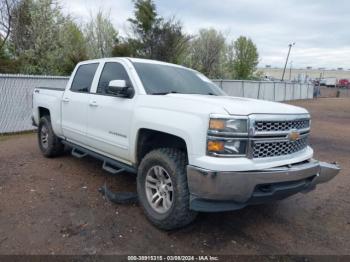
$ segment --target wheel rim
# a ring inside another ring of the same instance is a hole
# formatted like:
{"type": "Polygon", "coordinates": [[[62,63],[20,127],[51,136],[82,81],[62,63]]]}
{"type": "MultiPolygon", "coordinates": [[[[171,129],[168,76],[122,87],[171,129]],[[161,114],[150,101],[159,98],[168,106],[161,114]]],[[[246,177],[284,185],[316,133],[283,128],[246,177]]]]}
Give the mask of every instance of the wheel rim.
{"type": "Polygon", "coordinates": [[[41,144],[44,149],[47,149],[48,147],[48,139],[49,135],[47,127],[45,125],[41,128],[40,135],[41,144]]]}
{"type": "Polygon", "coordinates": [[[173,190],[173,186],[171,178],[167,171],[161,166],[152,166],[147,173],[145,183],[145,189],[147,197],[148,202],[154,211],[161,213],[166,213],[172,207],[174,196],[173,190]]]}

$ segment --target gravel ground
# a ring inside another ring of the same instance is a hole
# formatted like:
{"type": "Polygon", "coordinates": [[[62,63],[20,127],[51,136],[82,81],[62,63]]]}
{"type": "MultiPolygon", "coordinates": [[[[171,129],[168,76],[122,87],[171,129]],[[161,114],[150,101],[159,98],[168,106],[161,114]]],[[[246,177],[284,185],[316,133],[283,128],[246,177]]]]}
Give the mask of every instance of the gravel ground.
{"type": "Polygon", "coordinates": [[[166,232],[158,230],[147,221],[138,205],[116,205],[103,198],[97,190],[105,181],[116,190],[135,191],[135,177],[130,174],[123,174],[113,178],[101,169],[101,162],[90,158],[77,159],[67,154],[61,158],[45,159],[39,152],[35,134],[28,134],[0,137],[0,254],[167,254],[325,254],[350,255],[350,173],[350,98],[338,98],[307,101],[298,101],[292,103],[308,108],[313,116],[311,143],[315,150],[317,158],[327,161],[338,161],[343,169],[339,176],[330,182],[307,194],[300,194],[271,205],[249,207],[239,211],[222,213],[203,214],[191,225],[181,230],[166,232]]]}

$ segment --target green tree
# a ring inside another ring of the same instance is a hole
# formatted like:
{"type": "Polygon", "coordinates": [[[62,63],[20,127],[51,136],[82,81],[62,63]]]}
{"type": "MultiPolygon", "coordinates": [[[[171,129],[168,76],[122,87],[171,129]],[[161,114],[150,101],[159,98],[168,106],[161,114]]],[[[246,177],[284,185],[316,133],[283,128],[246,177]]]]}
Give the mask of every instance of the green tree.
{"type": "MultiPolygon", "coordinates": [[[[53,0],[32,0],[34,1],[27,1],[29,18],[24,19],[16,28],[26,33],[27,37],[26,41],[16,41],[15,48],[17,54],[23,62],[21,69],[21,73],[36,74],[61,74],[61,56],[63,48],[65,48],[60,41],[60,33],[66,21],[66,17],[63,16],[61,12],[61,8],[57,2],[53,0]],[[22,24],[26,21],[30,21],[30,24],[22,24]]],[[[13,34],[16,35],[20,38],[18,31],[13,34]]]]}
{"type": "Polygon", "coordinates": [[[13,15],[13,26],[9,45],[11,48],[14,60],[20,61],[19,72],[31,74],[47,74],[66,75],[70,73],[78,62],[87,59],[85,39],[80,29],[69,16],[62,15],[61,6],[54,0],[22,0],[14,10],[13,15]]]}
{"type": "MultiPolygon", "coordinates": [[[[12,56],[10,51],[8,47],[9,45],[7,41],[2,48],[0,50],[0,73],[10,73],[8,74],[18,73],[20,66],[20,62],[18,59],[14,59],[12,56]]],[[[0,39],[1,41],[1,36],[0,39]]]]}
{"type": "Polygon", "coordinates": [[[250,79],[254,77],[254,73],[258,64],[259,59],[259,55],[256,46],[251,39],[243,36],[241,36],[230,45],[230,52],[232,52],[231,59],[228,63],[229,70],[235,79],[250,79]]]}
{"type": "Polygon", "coordinates": [[[13,48],[14,55],[19,56],[26,50],[31,49],[34,45],[34,40],[30,33],[30,29],[32,24],[31,11],[32,6],[33,8],[33,0],[23,0],[13,9],[13,14],[12,31],[10,37],[10,42],[13,48]]]}
{"type": "Polygon", "coordinates": [[[62,47],[62,52],[60,53],[61,59],[60,58],[61,64],[60,62],[61,73],[67,75],[71,74],[71,73],[78,62],[88,59],[86,43],[85,38],[82,32],[76,23],[75,24],[72,20],[68,20],[63,26],[62,30],[60,32],[60,43],[62,47]]]}
{"type": "Polygon", "coordinates": [[[132,41],[130,40],[118,39],[115,44],[112,51],[112,56],[115,57],[131,57],[135,56],[135,52],[136,53],[133,47],[136,46],[130,42],[132,41]]]}
{"type": "Polygon", "coordinates": [[[14,19],[13,12],[16,7],[17,8],[18,3],[19,5],[19,0],[1,0],[0,3],[0,50],[4,48],[10,36],[12,30],[13,24],[13,17],[14,19]]]}
{"type": "Polygon", "coordinates": [[[130,18],[127,20],[131,23],[131,27],[133,32],[133,39],[128,41],[134,51],[136,56],[151,58],[152,54],[155,47],[153,43],[153,32],[156,25],[160,23],[160,19],[156,11],[156,7],[152,0],[136,0],[134,3],[134,18],[130,18]]]}
{"type": "Polygon", "coordinates": [[[117,41],[118,33],[115,29],[111,21],[109,14],[105,14],[100,10],[95,17],[92,17],[91,21],[86,25],[85,30],[85,35],[87,43],[88,56],[91,58],[99,58],[108,57],[112,55],[113,47],[117,41]]]}
{"type": "Polygon", "coordinates": [[[190,37],[183,33],[183,28],[181,23],[173,18],[167,20],[161,17],[157,14],[156,7],[152,0],[137,0],[135,3],[134,17],[128,20],[131,24],[133,33],[133,37],[127,41],[130,46],[130,50],[134,56],[136,56],[164,61],[178,63],[181,61],[182,56],[187,48],[190,37]]]}
{"type": "Polygon", "coordinates": [[[138,34],[142,36],[140,37],[144,39],[147,37],[147,33],[150,33],[154,27],[154,26],[160,20],[156,11],[156,7],[153,1],[154,0],[137,0],[135,1],[134,2],[134,14],[135,18],[129,18],[128,21],[133,24],[133,29],[135,34],[138,34]]]}
{"type": "Polygon", "coordinates": [[[171,19],[166,21],[161,21],[160,26],[155,28],[154,33],[155,45],[159,47],[155,49],[153,53],[150,58],[173,63],[179,63],[183,60],[183,56],[188,47],[189,41],[191,37],[184,34],[183,31],[182,24],[178,21],[173,20],[175,19],[171,19]]]}
{"type": "Polygon", "coordinates": [[[192,40],[186,62],[185,63],[189,66],[201,72],[207,76],[211,78],[221,78],[223,75],[223,66],[225,58],[226,47],[225,38],[222,33],[213,29],[201,29],[198,36],[192,40]]]}

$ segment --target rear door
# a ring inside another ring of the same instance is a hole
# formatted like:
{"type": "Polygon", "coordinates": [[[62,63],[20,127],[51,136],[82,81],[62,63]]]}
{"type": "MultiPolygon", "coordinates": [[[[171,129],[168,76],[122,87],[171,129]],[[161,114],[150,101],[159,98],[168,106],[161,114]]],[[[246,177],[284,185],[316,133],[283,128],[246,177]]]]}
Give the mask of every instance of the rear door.
{"type": "Polygon", "coordinates": [[[107,94],[106,89],[110,81],[115,80],[125,80],[128,84],[132,86],[131,80],[125,66],[120,62],[105,62],[97,86],[96,93],[91,93],[88,111],[88,124],[87,135],[89,139],[89,145],[93,148],[98,150],[99,152],[124,162],[129,162],[129,139],[130,129],[135,99],[131,98],[123,98],[107,94]]]}
{"type": "Polygon", "coordinates": [[[91,87],[92,87],[95,76],[96,71],[100,63],[89,63],[87,64],[82,64],[77,68],[69,89],[64,92],[62,100],[62,128],[64,136],[69,140],[73,142],[78,144],[87,145],[87,117],[89,105],[89,96],[91,87]]]}

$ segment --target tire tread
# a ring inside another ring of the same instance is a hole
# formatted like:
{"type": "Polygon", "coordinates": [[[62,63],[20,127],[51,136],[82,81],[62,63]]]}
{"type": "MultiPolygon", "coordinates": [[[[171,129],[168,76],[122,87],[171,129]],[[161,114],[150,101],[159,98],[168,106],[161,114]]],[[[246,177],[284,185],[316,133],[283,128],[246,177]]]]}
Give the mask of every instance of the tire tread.
{"type": "Polygon", "coordinates": [[[176,203],[172,212],[166,219],[162,220],[158,220],[151,216],[145,207],[142,205],[147,217],[153,224],[162,229],[169,230],[183,227],[187,225],[193,221],[196,217],[197,213],[189,209],[189,201],[190,195],[188,190],[187,175],[186,170],[187,162],[187,158],[185,152],[175,148],[159,148],[148,153],[141,162],[139,169],[139,175],[143,169],[145,164],[149,159],[156,158],[164,158],[165,156],[166,161],[170,161],[174,164],[176,171],[176,175],[177,187],[183,190],[178,190],[177,195],[175,199],[176,203]]]}
{"type": "Polygon", "coordinates": [[[39,122],[38,139],[39,147],[44,155],[45,157],[52,158],[61,155],[64,151],[64,146],[60,140],[60,138],[56,136],[52,128],[50,116],[46,115],[42,117],[41,117],[39,122]],[[51,139],[49,139],[50,142],[47,150],[45,150],[41,147],[40,134],[40,130],[43,125],[47,125],[49,136],[51,136],[51,139]]]}

